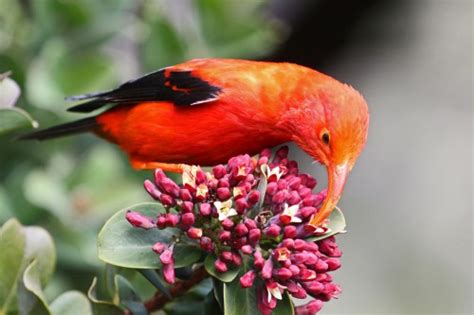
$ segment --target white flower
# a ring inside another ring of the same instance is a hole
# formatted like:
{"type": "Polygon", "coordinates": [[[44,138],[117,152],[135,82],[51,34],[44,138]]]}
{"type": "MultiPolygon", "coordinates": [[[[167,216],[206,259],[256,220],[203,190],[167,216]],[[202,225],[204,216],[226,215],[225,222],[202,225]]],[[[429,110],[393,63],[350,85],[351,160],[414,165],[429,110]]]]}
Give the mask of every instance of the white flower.
{"type": "Polygon", "coordinates": [[[267,165],[269,164],[263,164],[261,167],[262,174],[264,175],[267,180],[272,176],[276,176],[276,179],[279,180],[284,173],[284,170],[281,170],[279,166],[276,167],[272,169],[267,165]]]}
{"type": "Polygon", "coordinates": [[[267,283],[266,287],[267,291],[267,299],[270,303],[272,296],[279,300],[282,300],[282,294],[286,288],[286,286],[283,286],[276,282],[270,282],[272,283],[267,283]]]}
{"type": "Polygon", "coordinates": [[[300,218],[296,216],[298,209],[299,211],[299,206],[297,205],[287,206],[289,205],[285,203],[283,212],[281,214],[281,218],[282,220],[286,220],[288,221],[284,223],[300,223],[302,222],[301,218],[300,218]]]}
{"type": "Polygon", "coordinates": [[[196,178],[196,173],[198,169],[199,171],[199,167],[194,165],[190,166],[191,165],[185,165],[183,169],[182,178],[182,182],[184,186],[188,186],[194,188],[196,187],[196,182],[195,184],[196,178]]]}
{"type": "Polygon", "coordinates": [[[223,202],[219,201],[215,201],[214,204],[218,212],[219,217],[218,218],[219,221],[222,221],[231,216],[234,216],[238,214],[235,209],[231,208],[232,206],[232,200],[230,199],[228,200],[223,202]]]}

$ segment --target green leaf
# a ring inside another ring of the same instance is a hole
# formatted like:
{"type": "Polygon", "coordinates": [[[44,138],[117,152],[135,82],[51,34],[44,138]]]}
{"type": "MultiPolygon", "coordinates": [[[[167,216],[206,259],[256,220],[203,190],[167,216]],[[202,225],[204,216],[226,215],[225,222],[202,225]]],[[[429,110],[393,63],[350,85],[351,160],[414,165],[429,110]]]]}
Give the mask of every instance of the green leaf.
{"type": "Polygon", "coordinates": [[[75,315],[79,314],[84,315],[92,315],[92,309],[90,304],[86,296],[80,292],[76,291],[69,291],[64,293],[58,297],[51,303],[50,307],[51,311],[51,315],[75,315]]]}
{"type": "Polygon", "coordinates": [[[209,254],[206,258],[204,262],[204,263],[206,270],[209,274],[223,282],[229,282],[233,281],[239,272],[240,269],[241,268],[233,265],[230,265],[228,271],[224,273],[221,273],[216,270],[214,264],[217,258],[214,254],[209,254]]]}
{"type": "Polygon", "coordinates": [[[36,299],[36,300],[27,307],[24,305],[20,304],[23,310],[27,309],[29,314],[41,315],[44,314],[51,314],[45,297],[42,289],[41,280],[41,273],[36,260],[34,260],[25,270],[23,277],[23,284],[26,290],[32,294],[36,299]]]}
{"type": "Polygon", "coordinates": [[[148,312],[140,298],[129,281],[120,275],[115,275],[115,283],[119,294],[120,304],[124,306],[128,309],[135,315],[148,315],[148,312]]]}
{"type": "Polygon", "coordinates": [[[123,310],[118,306],[109,301],[102,300],[97,297],[97,277],[95,277],[88,291],[88,295],[89,299],[93,302],[92,306],[94,315],[123,315],[123,310]]]}
{"type": "Polygon", "coordinates": [[[151,250],[152,246],[157,242],[170,243],[173,235],[179,232],[177,229],[167,229],[163,230],[155,229],[145,230],[133,227],[125,218],[127,210],[131,209],[148,216],[153,217],[165,211],[163,207],[157,203],[143,203],[129,207],[118,212],[109,219],[103,227],[98,236],[98,255],[100,259],[107,263],[118,266],[135,269],[156,269],[162,267],[158,255],[151,250]]]}
{"type": "Polygon", "coordinates": [[[156,288],[165,295],[166,295],[171,301],[172,297],[169,290],[164,281],[161,277],[162,276],[158,275],[156,271],[152,269],[138,269],[138,273],[139,272],[156,288]]]}
{"type": "Polygon", "coordinates": [[[18,279],[20,278],[22,270],[22,261],[24,254],[24,250],[26,239],[19,222],[15,219],[11,219],[5,223],[0,230],[0,314],[6,314],[10,304],[14,296],[17,286],[18,279]]]}
{"type": "Polygon", "coordinates": [[[184,266],[189,266],[198,261],[201,257],[203,252],[195,245],[185,244],[179,243],[174,246],[173,256],[175,263],[175,268],[186,267],[184,266]]]}
{"type": "Polygon", "coordinates": [[[5,134],[20,129],[28,127],[38,128],[38,124],[28,113],[23,110],[19,108],[0,108],[0,135],[5,134]]]}
{"type": "Polygon", "coordinates": [[[205,315],[210,314],[216,315],[223,314],[223,312],[220,307],[219,304],[214,295],[214,292],[211,291],[207,296],[203,303],[202,309],[201,311],[201,315],[205,315]]]}
{"type": "Polygon", "coordinates": [[[256,313],[257,307],[257,303],[256,286],[249,288],[241,288],[239,278],[237,278],[233,281],[228,283],[224,283],[223,295],[224,299],[224,311],[225,315],[252,315],[256,313]]]}
{"type": "Polygon", "coordinates": [[[275,309],[273,310],[272,315],[293,315],[295,314],[294,309],[294,307],[290,297],[288,293],[287,292],[282,296],[282,300],[278,301],[277,300],[277,305],[275,309]]]}
{"type": "Polygon", "coordinates": [[[41,285],[45,287],[54,270],[56,262],[56,252],[53,240],[48,232],[43,228],[35,226],[29,226],[23,228],[26,237],[25,252],[23,260],[28,265],[31,261],[36,260],[36,267],[40,274],[41,285]]]}
{"type": "Polygon", "coordinates": [[[212,283],[210,278],[203,280],[184,295],[176,298],[171,301],[172,302],[167,303],[163,309],[167,315],[206,315],[210,314],[214,315],[218,315],[221,313],[205,313],[204,311],[206,307],[207,301],[207,297],[212,291],[212,283]]]}
{"type": "Polygon", "coordinates": [[[345,233],[346,222],[342,211],[337,207],[331,212],[331,213],[328,218],[328,222],[329,220],[328,226],[329,230],[324,234],[320,236],[314,236],[306,238],[307,241],[319,241],[334,235],[341,233],[345,233]]]}

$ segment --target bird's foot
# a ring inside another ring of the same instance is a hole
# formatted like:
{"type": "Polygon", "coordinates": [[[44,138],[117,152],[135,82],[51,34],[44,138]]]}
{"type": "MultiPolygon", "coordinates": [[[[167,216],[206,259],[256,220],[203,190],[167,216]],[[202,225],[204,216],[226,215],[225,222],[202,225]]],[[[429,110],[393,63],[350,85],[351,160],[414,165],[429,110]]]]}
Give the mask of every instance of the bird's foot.
{"type": "Polygon", "coordinates": [[[180,173],[180,174],[191,168],[191,166],[186,164],[182,164],[155,162],[146,162],[134,160],[131,160],[130,162],[133,168],[140,170],[144,170],[161,169],[164,171],[172,172],[176,173],[180,173]]]}

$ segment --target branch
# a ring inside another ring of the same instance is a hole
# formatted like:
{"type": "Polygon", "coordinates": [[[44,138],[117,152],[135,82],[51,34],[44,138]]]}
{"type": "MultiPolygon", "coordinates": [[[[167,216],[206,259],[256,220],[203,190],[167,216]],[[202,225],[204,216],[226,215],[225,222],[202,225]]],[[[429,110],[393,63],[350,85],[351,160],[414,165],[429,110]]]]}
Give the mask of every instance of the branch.
{"type": "Polygon", "coordinates": [[[162,308],[165,304],[169,302],[173,299],[184,294],[195,285],[202,281],[204,279],[209,276],[204,267],[202,266],[194,271],[194,272],[190,279],[177,282],[170,290],[171,300],[166,296],[162,294],[158,291],[152,298],[145,302],[145,307],[150,313],[157,310],[162,308]]]}

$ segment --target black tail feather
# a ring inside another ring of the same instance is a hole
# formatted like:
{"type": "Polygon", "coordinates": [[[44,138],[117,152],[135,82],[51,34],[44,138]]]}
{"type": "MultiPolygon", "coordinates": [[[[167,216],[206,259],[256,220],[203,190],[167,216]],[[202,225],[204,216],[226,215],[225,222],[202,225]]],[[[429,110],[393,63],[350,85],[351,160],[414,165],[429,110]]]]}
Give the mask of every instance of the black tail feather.
{"type": "Polygon", "coordinates": [[[19,140],[45,140],[85,132],[89,131],[97,127],[97,123],[95,117],[88,117],[83,119],[55,126],[45,129],[29,133],[18,137],[19,140]]]}
{"type": "Polygon", "coordinates": [[[71,112],[75,112],[84,113],[91,112],[104,106],[104,105],[108,102],[101,99],[95,99],[90,101],[73,106],[67,109],[67,111],[71,112]]]}

